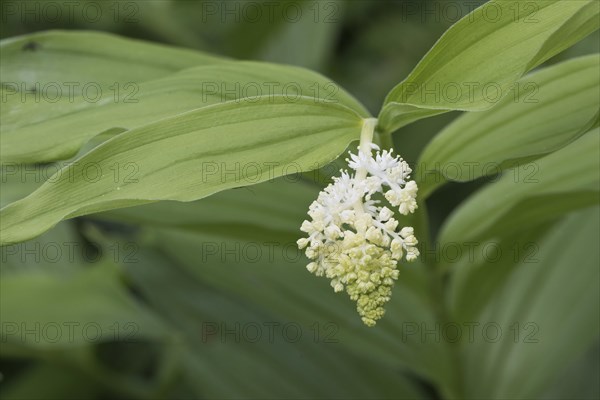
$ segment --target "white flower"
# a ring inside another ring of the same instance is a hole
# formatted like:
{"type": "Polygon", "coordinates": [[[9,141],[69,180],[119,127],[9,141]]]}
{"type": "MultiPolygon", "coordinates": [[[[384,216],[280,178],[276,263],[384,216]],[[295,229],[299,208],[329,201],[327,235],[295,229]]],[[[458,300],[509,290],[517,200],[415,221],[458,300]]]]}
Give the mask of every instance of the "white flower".
{"type": "Polygon", "coordinates": [[[369,119],[364,122],[360,148],[358,154],[349,153],[348,165],[352,172],[341,171],[341,176],[333,178],[333,182],[323,190],[309,208],[310,221],[304,221],[300,229],[309,236],[298,240],[299,249],[306,248],[306,256],[313,260],[307,267],[310,272],[330,279],[335,292],[345,290],[357,304],[357,310],[365,324],[372,326],[384,315],[384,304],[390,299],[392,286],[398,275],[397,264],[405,254],[408,262],[418,257],[417,241],[412,227],[398,228],[399,223],[391,209],[382,204],[384,198],[403,215],[413,213],[417,207],[416,199],[417,185],[410,178],[411,170],[407,163],[390,151],[381,151],[372,142],[373,130],[377,120],[369,119]],[[374,158],[371,153],[372,149],[378,150],[374,158]]]}

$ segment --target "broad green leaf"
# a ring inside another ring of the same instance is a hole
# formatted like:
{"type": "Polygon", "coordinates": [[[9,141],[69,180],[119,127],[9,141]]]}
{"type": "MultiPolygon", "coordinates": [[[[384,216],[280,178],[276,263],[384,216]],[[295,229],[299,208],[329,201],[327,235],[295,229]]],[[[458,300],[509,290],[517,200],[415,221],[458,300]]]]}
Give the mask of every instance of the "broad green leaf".
{"type": "Polygon", "coordinates": [[[301,180],[299,176],[290,175],[256,185],[226,190],[200,200],[188,203],[165,201],[134,207],[113,210],[93,215],[94,219],[160,227],[201,229],[206,232],[223,232],[224,228],[232,235],[237,231],[228,228],[234,225],[253,226],[273,231],[285,232],[291,235],[300,234],[299,225],[307,216],[308,206],[317,198],[319,190],[316,186],[301,180]]]}
{"type": "Polygon", "coordinates": [[[104,263],[66,278],[45,274],[35,273],[4,275],[0,281],[0,312],[2,327],[2,355],[18,354],[26,349],[46,350],[89,345],[105,341],[150,339],[163,340],[169,335],[168,329],[143,306],[132,299],[122,284],[118,271],[108,263],[104,263]]]}
{"type": "MultiPolygon", "coordinates": [[[[138,80],[120,88],[120,92],[104,91],[104,95],[99,101],[90,101],[89,96],[70,96],[66,90],[56,102],[38,101],[34,98],[27,98],[24,103],[20,93],[4,94],[7,100],[2,108],[1,147],[0,155],[3,163],[20,162],[44,162],[69,158],[76,154],[84,143],[94,136],[110,129],[128,130],[188,111],[214,104],[235,100],[239,103],[255,103],[260,96],[273,104],[279,97],[293,104],[303,97],[314,98],[314,102],[337,103],[348,107],[365,117],[369,116],[368,112],[353,98],[336,84],[323,76],[301,68],[254,62],[231,62],[225,64],[207,65],[189,69],[155,80],[145,82],[138,80]]],[[[89,62],[94,63],[95,59],[90,57],[89,62]]],[[[136,68],[132,63],[128,68],[136,68]]]]}
{"type": "Polygon", "coordinates": [[[481,311],[496,294],[516,267],[520,265],[525,267],[539,262],[539,241],[557,221],[553,220],[531,227],[521,227],[518,219],[512,221],[514,225],[519,225],[520,229],[505,236],[482,241],[474,241],[466,243],[456,242],[451,242],[441,245],[441,254],[446,256],[439,264],[442,269],[449,272],[449,282],[446,293],[446,303],[455,321],[462,323],[475,320],[481,311]]]}
{"type": "Polygon", "coordinates": [[[12,162],[4,163],[0,163],[0,180],[2,187],[0,194],[0,208],[25,197],[30,194],[55,174],[56,172],[70,163],[76,158],[88,152],[95,147],[107,140],[122,132],[121,130],[114,129],[95,136],[85,143],[76,156],[69,160],[60,161],[42,164],[27,164],[12,162]]]}
{"type": "Polygon", "coordinates": [[[352,110],[342,105],[324,103],[303,97],[292,103],[282,97],[258,99],[251,103],[226,102],[192,111],[123,133],[110,139],[59,171],[31,195],[1,209],[1,244],[7,244],[22,241],[40,234],[65,218],[161,200],[192,201],[229,188],[251,185],[283,175],[314,169],[331,161],[343,151],[349,143],[359,137],[363,119],[352,110]]]}
{"type": "MultiPolygon", "coordinates": [[[[600,306],[597,300],[600,293],[600,256],[597,245],[600,240],[598,226],[600,219],[599,207],[595,207],[570,216],[549,231],[546,237],[539,242],[538,263],[518,265],[497,294],[476,319],[475,334],[471,340],[467,334],[463,335],[462,352],[465,398],[537,398],[553,385],[569,378],[562,375],[566,367],[577,360],[596,343],[600,334],[600,306]]],[[[586,382],[591,386],[598,382],[586,382]]]]}
{"type": "MultiPolygon", "coordinates": [[[[228,60],[192,50],[181,49],[132,39],[127,39],[107,33],[84,31],[49,31],[0,40],[0,68],[2,72],[1,82],[4,88],[9,83],[16,83],[19,91],[26,91],[35,88],[49,97],[59,90],[68,97],[68,84],[72,84],[74,94],[79,95],[86,85],[94,86],[98,85],[108,91],[116,84],[122,89],[125,84],[132,82],[138,83],[159,78],[190,67],[220,63],[228,60]]],[[[32,98],[33,94],[28,94],[26,98],[32,98]]]]}
{"type": "Polygon", "coordinates": [[[598,203],[600,188],[600,129],[596,128],[567,146],[530,164],[507,171],[500,180],[485,187],[467,200],[449,217],[440,234],[440,243],[476,241],[481,241],[491,237],[502,236],[519,230],[522,225],[528,227],[554,218],[566,212],[598,203]]]}
{"type": "MultiPolygon", "coordinates": [[[[233,63],[197,62],[204,67],[190,69],[172,76],[138,74],[138,66],[126,58],[118,71],[129,71],[129,81],[119,81],[102,90],[97,98],[95,93],[84,95],[66,85],[50,86],[33,94],[19,93],[22,84],[33,86],[42,79],[52,79],[55,69],[48,71],[43,64],[34,71],[11,80],[11,62],[2,68],[8,71],[8,79],[4,82],[2,94],[6,104],[2,107],[1,152],[3,162],[41,162],[68,158],[74,155],[88,138],[110,129],[131,129],[170,116],[211,104],[236,99],[260,96],[283,96],[294,102],[300,96],[314,97],[327,102],[335,102],[347,105],[364,115],[369,115],[360,104],[335,84],[320,75],[298,68],[247,62],[233,63]],[[23,82],[18,81],[19,77],[31,80],[23,82]],[[58,94],[48,93],[58,88],[58,94]],[[149,78],[163,78],[149,82],[149,78]]],[[[78,68],[92,75],[98,66],[97,53],[77,53],[80,48],[94,47],[91,41],[103,39],[103,35],[47,33],[31,37],[31,41],[42,39],[54,45],[46,52],[35,50],[35,54],[56,64],[62,61],[51,51],[54,47],[70,49],[77,54],[78,68]],[[85,67],[86,60],[90,65],[85,67]]],[[[114,48],[114,54],[104,54],[106,59],[113,60],[131,52],[129,40],[108,36],[117,42],[110,47],[100,47],[106,51],[114,48]]],[[[102,80],[103,70],[99,70],[97,79],[80,77],[71,73],[69,82],[81,87],[89,82],[95,85],[102,80]]],[[[8,40],[5,45],[8,52],[4,58],[15,58],[18,65],[20,55],[15,49],[24,44],[8,40]]],[[[139,42],[141,54],[149,53],[154,45],[139,42]]],[[[176,49],[163,55],[170,60],[176,56],[176,49]]],[[[70,65],[65,68],[57,66],[56,70],[68,70],[70,65]]],[[[107,71],[115,66],[104,66],[107,71]]],[[[22,37],[22,43],[31,43],[22,37]]],[[[157,51],[156,59],[163,54],[157,51]]]]}
{"type": "Polygon", "coordinates": [[[502,99],[493,109],[479,113],[467,113],[457,119],[436,136],[425,149],[421,157],[416,175],[421,178],[420,195],[425,196],[447,180],[462,181],[474,180],[484,175],[497,174],[505,167],[555,151],[589,130],[591,124],[597,122],[600,105],[600,56],[597,54],[570,60],[529,75],[518,82],[514,93],[502,99]]]}
{"type": "Polygon", "coordinates": [[[595,31],[599,25],[600,3],[594,0],[551,1],[547,0],[532,2],[523,0],[515,1],[492,0],[467,15],[449,29],[426,55],[405,80],[394,88],[387,96],[379,118],[379,130],[388,133],[419,119],[453,110],[478,111],[490,108],[502,97],[509,94],[512,85],[528,71],[595,31]]]}

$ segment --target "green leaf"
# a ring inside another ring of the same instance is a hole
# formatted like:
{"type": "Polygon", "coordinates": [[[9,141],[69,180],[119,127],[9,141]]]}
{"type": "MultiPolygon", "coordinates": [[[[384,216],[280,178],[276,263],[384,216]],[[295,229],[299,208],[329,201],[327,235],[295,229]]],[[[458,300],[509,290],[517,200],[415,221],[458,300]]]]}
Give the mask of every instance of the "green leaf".
{"type": "Polygon", "coordinates": [[[387,96],[379,118],[379,130],[389,133],[419,119],[453,110],[478,111],[490,108],[503,96],[509,94],[512,85],[528,71],[596,30],[599,25],[600,3],[594,0],[582,1],[498,1],[492,0],[467,15],[449,29],[440,39],[403,82],[396,86],[387,96]]]}
{"type": "Polygon", "coordinates": [[[2,330],[2,354],[19,354],[27,349],[47,350],[89,345],[106,341],[147,339],[164,340],[170,334],[167,328],[143,306],[132,299],[123,286],[117,269],[106,262],[68,277],[38,273],[27,273],[4,275],[0,281],[0,310],[2,330]]]}
{"type": "Polygon", "coordinates": [[[532,163],[507,171],[500,180],[485,187],[463,203],[449,218],[439,235],[441,244],[456,241],[466,242],[472,240],[481,241],[491,237],[502,236],[519,230],[523,226],[531,226],[554,218],[569,211],[598,203],[600,188],[600,129],[596,128],[569,145],[532,163]]]}
{"type": "Polygon", "coordinates": [[[448,180],[463,182],[476,179],[484,175],[496,174],[506,167],[555,151],[586,132],[598,121],[598,111],[600,107],[600,56],[597,54],[570,60],[529,75],[518,82],[514,93],[502,99],[493,109],[479,113],[467,113],[457,119],[436,136],[425,149],[418,164],[419,170],[416,175],[423,179],[419,187],[421,196],[427,196],[436,187],[448,180]]]}
{"type": "MultiPolygon", "coordinates": [[[[291,102],[300,101],[302,97],[315,98],[315,102],[336,103],[349,107],[364,117],[370,116],[364,107],[336,84],[323,76],[301,68],[254,62],[229,62],[216,64],[212,63],[189,69],[148,81],[143,74],[139,77],[132,76],[130,81],[123,83],[117,82],[101,91],[90,94],[71,93],[66,86],[58,86],[60,90],[56,98],[43,89],[40,93],[23,95],[17,91],[21,84],[5,82],[2,90],[3,104],[1,114],[3,123],[0,129],[1,150],[0,154],[3,163],[18,162],[45,162],[69,158],[75,155],[84,143],[97,134],[113,129],[127,130],[142,126],[172,116],[213,104],[236,100],[240,103],[252,103],[262,96],[275,103],[278,96],[291,102]]],[[[95,55],[83,55],[79,60],[80,67],[90,73],[96,71],[97,60],[95,55]]],[[[119,51],[128,46],[127,40],[118,39],[124,43],[115,46],[114,52],[105,56],[109,60],[119,56],[119,51]]],[[[72,41],[76,50],[77,41],[68,35],[62,45],[68,48],[72,41]]],[[[137,71],[137,63],[120,66],[121,70],[137,71]]],[[[40,70],[31,75],[37,79],[44,78],[44,70],[40,70]]],[[[84,86],[87,81],[75,81],[72,77],[70,81],[84,86]]],[[[98,80],[102,81],[103,72],[98,70],[98,80]]],[[[28,81],[25,85],[33,85],[36,81],[28,81]]],[[[154,60],[161,60],[159,52],[154,60]]],[[[53,70],[46,69],[51,77],[53,70]]]]}
{"type": "MultiPolygon", "coordinates": [[[[539,244],[538,263],[517,265],[502,288],[476,319],[474,340],[464,334],[462,346],[464,366],[465,398],[537,398],[553,385],[566,379],[562,375],[566,366],[576,361],[596,342],[600,333],[599,324],[600,307],[597,300],[600,293],[599,253],[597,247],[599,240],[598,222],[600,217],[599,208],[595,207],[570,216],[553,228],[539,244]]],[[[585,384],[595,385],[593,381],[585,384]]]]}
{"type": "MultiPolygon", "coordinates": [[[[535,226],[521,227],[518,231],[509,234],[504,237],[466,243],[455,242],[442,245],[443,250],[441,254],[447,256],[440,263],[440,267],[449,272],[450,283],[447,287],[446,301],[455,321],[463,323],[475,320],[481,311],[496,294],[499,289],[505,284],[506,280],[518,265],[529,265],[539,262],[539,242],[557,221],[552,220],[535,226]]],[[[512,221],[516,225],[520,221],[512,221]]]]}
{"type": "MultiPolygon", "coordinates": [[[[37,83],[39,90],[51,92],[56,90],[56,84],[77,83],[73,88],[75,94],[80,94],[84,85],[89,83],[108,89],[116,83],[123,85],[129,82],[141,82],[159,78],[190,67],[224,62],[228,60],[196,51],[183,49],[131,39],[126,39],[112,34],[87,31],[48,31],[0,40],[0,64],[3,87],[7,83],[18,83],[18,91],[33,89],[37,83]]],[[[67,86],[59,86],[66,92],[67,86]]]]}
{"type": "MultiPolygon", "coordinates": [[[[305,219],[309,205],[317,198],[319,190],[317,186],[302,180],[300,176],[290,175],[255,185],[226,190],[197,201],[186,202],[163,201],[140,206],[113,210],[96,214],[92,218],[102,220],[134,224],[185,229],[201,229],[205,232],[223,231],[222,227],[229,227],[233,225],[252,226],[273,231],[284,232],[290,235],[299,234],[299,224],[305,219]]],[[[236,231],[227,228],[226,232],[234,236],[236,231]]]]}
{"type": "Polygon", "coordinates": [[[318,168],[338,156],[350,142],[359,138],[363,118],[345,106],[317,101],[303,97],[292,103],[285,98],[276,97],[238,104],[234,101],[202,108],[117,135],[62,169],[28,197],[13,203],[0,210],[1,221],[0,242],[4,244],[22,241],[40,234],[65,218],[160,200],[193,201],[228,188],[251,185],[279,176],[318,168]]]}

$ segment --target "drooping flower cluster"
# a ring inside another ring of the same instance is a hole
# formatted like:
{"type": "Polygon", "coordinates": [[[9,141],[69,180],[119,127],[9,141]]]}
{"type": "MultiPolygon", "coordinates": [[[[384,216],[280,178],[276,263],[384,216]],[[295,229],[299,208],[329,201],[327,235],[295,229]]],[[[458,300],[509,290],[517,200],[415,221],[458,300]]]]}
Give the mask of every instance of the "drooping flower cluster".
{"type": "Polygon", "coordinates": [[[403,215],[413,213],[417,207],[416,199],[417,185],[410,178],[411,168],[398,156],[393,156],[392,151],[377,151],[376,156],[372,156],[371,149],[379,150],[377,146],[369,142],[367,146],[361,145],[358,155],[349,153],[348,165],[354,172],[341,171],[341,176],[334,178],[332,183],[324,189],[310,206],[308,213],[312,220],[304,222],[300,228],[309,237],[298,239],[299,249],[306,249],[306,256],[313,260],[306,268],[312,273],[331,279],[331,285],[336,292],[346,290],[352,300],[357,301],[357,310],[366,325],[372,326],[383,316],[385,303],[390,300],[392,287],[399,274],[397,264],[404,256],[408,262],[416,259],[419,253],[412,227],[398,227],[399,223],[394,217],[394,212],[372,196],[379,193],[403,215]]]}

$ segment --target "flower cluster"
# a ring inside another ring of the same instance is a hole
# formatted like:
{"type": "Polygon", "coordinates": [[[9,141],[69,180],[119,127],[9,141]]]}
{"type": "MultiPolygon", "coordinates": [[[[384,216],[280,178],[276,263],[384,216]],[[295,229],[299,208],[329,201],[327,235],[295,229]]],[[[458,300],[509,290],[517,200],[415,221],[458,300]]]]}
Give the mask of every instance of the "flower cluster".
{"type": "Polygon", "coordinates": [[[383,316],[385,303],[390,300],[392,287],[399,274],[397,264],[404,256],[408,262],[416,259],[419,253],[412,227],[400,227],[391,209],[382,204],[384,198],[403,215],[413,213],[417,207],[416,199],[417,185],[410,178],[411,170],[407,163],[390,151],[377,151],[374,158],[370,149],[380,150],[369,141],[366,146],[362,145],[357,155],[350,153],[347,166],[355,172],[341,171],[341,176],[334,178],[332,183],[324,189],[310,206],[308,213],[312,221],[304,221],[300,229],[309,235],[297,241],[300,249],[306,248],[306,255],[313,261],[306,267],[311,273],[331,279],[331,285],[336,292],[346,290],[352,300],[357,301],[357,310],[366,325],[372,326],[383,316]],[[380,199],[374,198],[377,193],[381,194],[380,199]]]}

